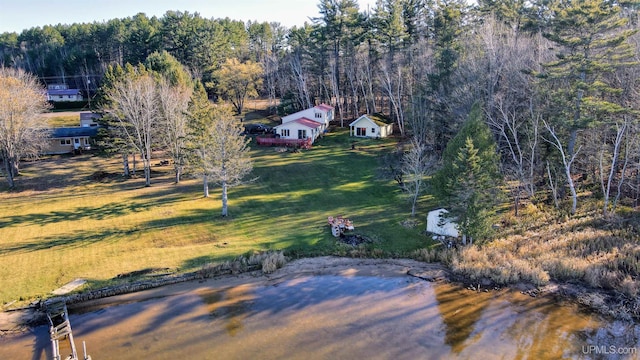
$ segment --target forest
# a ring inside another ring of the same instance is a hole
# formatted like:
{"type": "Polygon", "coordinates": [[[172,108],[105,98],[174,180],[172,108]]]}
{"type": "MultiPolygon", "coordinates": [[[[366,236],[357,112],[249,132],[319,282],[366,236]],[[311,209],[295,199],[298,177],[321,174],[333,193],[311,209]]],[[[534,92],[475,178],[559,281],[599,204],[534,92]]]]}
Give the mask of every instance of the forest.
{"type": "MultiPolygon", "coordinates": [[[[132,17],[92,23],[47,25],[0,35],[0,65],[32,73],[43,83],[66,83],[97,97],[110,67],[143,64],[151,55],[165,50],[187,68],[191,76],[204,84],[210,99],[234,100],[220,74],[226,64],[260,66],[262,76],[247,95],[269,99],[273,111],[283,115],[321,103],[334,105],[340,126],[363,113],[384,113],[392,119],[400,136],[412,141],[416,162],[430,165],[414,171],[398,170],[397,178],[426,175],[437,162],[447,158],[447,146],[461,130],[471,113],[483,120],[497,146],[496,170],[517,215],[522,200],[547,202],[574,214],[583,198],[597,199],[604,215],[615,214],[621,206],[636,207],[640,199],[639,70],[638,1],[571,0],[530,1],[514,0],[481,0],[473,6],[462,0],[379,0],[373,9],[360,10],[356,0],[319,0],[319,16],[299,27],[287,28],[277,23],[244,22],[226,18],[204,18],[197,13],[169,11],[159,18],[140,13],[132,17]],[[479,111],[472,112],[473,104],[479,104],[479,111]]],[[[472,158],[479,153],[464,138],[457,144],[472,158]]],[[[487,179],[458,185],[481,187],[497,182],[487,179]]],[[[226,75],[226,82],[241,82],[242,72],[226,75]]],[[[482,131],[466,131],[470,140],[482,131]]],[[[459,199],[470,194],[448,194],[459,199]]],[[[453,163],[459,153],[448,156],[453,163]]],[[[233,103],[240,113],[242,104],[233,103]]]]}

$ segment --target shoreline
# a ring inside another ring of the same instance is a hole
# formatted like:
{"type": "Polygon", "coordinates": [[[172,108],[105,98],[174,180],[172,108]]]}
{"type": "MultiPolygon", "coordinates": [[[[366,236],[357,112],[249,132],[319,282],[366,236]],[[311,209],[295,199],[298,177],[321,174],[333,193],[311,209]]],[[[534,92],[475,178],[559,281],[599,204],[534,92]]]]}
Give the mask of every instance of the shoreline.
{"type": "MultiPolygon", "coordinates": [[[[113,306],[123,302],[140,301],[151,298],[164,297],[196,287],[200,284],[210,280],[219,282],[221,287],[250,283],[272,284],[288,278],[325,275],[348,276],[371,276],[386,277],[411,276],[430,282],[445,282],[459,285],[473,291],[490,291],[507,288],[533,297],[542,296],[552,296],[557,301],[570,301],[580,305],[590,312],[619,320],[637,320],[637,317],[611,294],[598,290],[590,289],[578,284],[560,284],[552,282],[542,287],[522,283],[505,286],[496,286],[485,281],[473,281],[458,276],[445,266],[439,263],[428,263],[410,259],[379,259],[325,256],[295,259],[270,274],[257,270],[243,271],[205,271],[163,277],[156,279],[78,293],[60,297],[64,298],[71,310],[81,309],[86,310],[95,307],[113,306]]],[[[0,311],[0,338],[22,334],[32,328],[47,323],[39,303],[23,308],[0,311]]]]}

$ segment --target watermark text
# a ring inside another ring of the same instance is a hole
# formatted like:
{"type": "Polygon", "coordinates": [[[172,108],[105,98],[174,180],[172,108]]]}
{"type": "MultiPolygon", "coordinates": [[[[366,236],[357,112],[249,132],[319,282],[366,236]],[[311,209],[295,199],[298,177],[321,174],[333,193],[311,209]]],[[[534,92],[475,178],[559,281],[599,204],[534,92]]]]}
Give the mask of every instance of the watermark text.
{"type": "Polygon", "coordinates": [[[636,347],[621,347],[613,345],[605,346],[607,345],[586,345],[582,346],[582,350],[583,354],[609,355],[634,355],[638,353],[636,347]]]}

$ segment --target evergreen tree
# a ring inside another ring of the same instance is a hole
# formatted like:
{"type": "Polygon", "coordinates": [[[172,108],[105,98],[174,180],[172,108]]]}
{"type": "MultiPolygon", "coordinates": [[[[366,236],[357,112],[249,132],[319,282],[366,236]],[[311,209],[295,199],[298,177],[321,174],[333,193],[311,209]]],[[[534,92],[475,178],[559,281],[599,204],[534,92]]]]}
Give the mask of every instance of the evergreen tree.
{"type": "Polygon", "coordinates": [[[209,197],[208,175],[204,161],[208,156],[207,154],[209,150],[207,146],[208,132],[208,128],[213,124],[213,112],[212,105],[208,99],[207,94],[204,87],[200,81],[196,81],[189,105],[188,114],[190,119],[189,124],[189,133],[187,137],[187,147],[189,150],[188,166],[197,174],[201,175],[203,178],[204,197],[209,197]]]}
{"type": "Polygon", "coordinates": [[[588,127],[607,114],[624,112],[624,107],[616,103],[614,95],[620,91],[606,77],[620,67],[633,65],[631,59],[635,54],[635,50],[627,40],[632,35],[638,31],[634,29],[623,29],[629,19],[620,16],[620,6],[612,2],[600,0],[556,0],[550,7],[553,12],[548,31],[543,35],[560,46],[555,61],[545,64],[546,70],[541,76],[552,92],[555,103],[552,112],[558,123],[568,130],[569,136],[567,147],[569,156],[574,155],[578,131],[588,127]]]}
{"type": "Polygon", "coordinates": [[[547,129],[554,140],[549,140],[561,155],[567,182],[572,198],[572,215],[576,212],[578,195],[573,181],[572,166],[577,154],[578,133],[587,128],[614,122],[616,118],[630,111],[620,97],[621,90],[617,86],[614,74],[617,69],[638,64],[631,60],[636,51],[627,39],[636,33],[637,29],[625,28],[629,18],[620,15],[621,8],[618,3],[601,0],[556,0],[549,7],[553,15],[549,23],[548,31],[543,35],[560,46],[555,61],[545,64],[546,71],[539,76],[543,79],[541,85],[549,100],[547,129]]]}
{"type": "Polygon", "coordinates": [[[431,100],[430,111],[432,117],[436,150],[441,153],[452,136],[455,128],[453,112],[451,105],[451,98],[453,94],[454,86],[452,79],[463,50],[460,38],[464,32],[466,15],[468,11],[466,3],[461,0],[446,0],[438,2],[431,20],[432,36],[434,41],[433,50],[433,67],[427,75],[428,84],[427,97],[431,100]]]}
{"type": "Polygon", "coordinates": [[[499,179],[498,165],[499,161],[495,143],[489,128],[483,121],[483,115],[481,105],[475,104],[472,109],[467,120],[459,132],[448,144],[443,155],[443,166],[436,174],[433,179],[433,187],[440,202],[448,211],[447,217],[451,217],[457,222],[459,231],[463,236],[463,241],[468,236],[476,239],[485,237],[490,232],[490,220],[498,189],[499,179]]]}

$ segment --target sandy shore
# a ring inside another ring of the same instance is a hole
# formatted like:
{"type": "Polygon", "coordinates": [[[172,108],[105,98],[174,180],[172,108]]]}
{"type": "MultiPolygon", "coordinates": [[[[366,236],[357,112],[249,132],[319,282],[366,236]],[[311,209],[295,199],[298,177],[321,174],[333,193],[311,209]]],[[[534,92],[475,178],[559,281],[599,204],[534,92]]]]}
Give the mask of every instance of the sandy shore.
{"type": "MultiPolygon", "coordinates": [[[[430,264],[408,259],[356,259],[325,256],[321,257],[299,259],[288,263],[271,274],[265,274],[259,271],[229,275],[224,275],[204,280],[193,280],[137,292],[98,299],[71,305],[69,309],[88,309],[153,298],[164,297],[174,294],[192,291],[201,286],[202,282],[206,282],[220,288],[243,284],[267,285],[295,277],[320,275],[363,276],[394,277],[401,276],[414,276],[429,281],[442,281],[449,278],[449,273],[447,269],[439,264],[430,264]]],[[[30,326],[42,323],[45,318],[42,313],[34,307],[0,313],[0,336],[4,335],[20,333],[28,330],[30,326]]]]}

